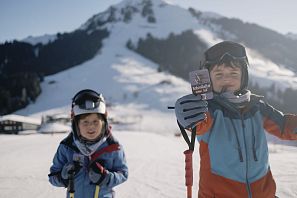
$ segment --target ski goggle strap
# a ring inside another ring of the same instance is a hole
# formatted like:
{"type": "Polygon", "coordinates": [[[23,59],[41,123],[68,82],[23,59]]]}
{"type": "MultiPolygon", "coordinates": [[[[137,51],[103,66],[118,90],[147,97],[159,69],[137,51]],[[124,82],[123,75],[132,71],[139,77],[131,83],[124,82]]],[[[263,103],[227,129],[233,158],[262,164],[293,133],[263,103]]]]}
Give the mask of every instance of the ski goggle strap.
{"type": "Polygon", "coordinates": [[[234,60],[243,61],[247,63],[248,65],[248,60],[245,49],[243,46],[237,43],[232,42],[228,41],[225,41],[215,45],[207,50],[205,53],[205,65],[211,65],[219,63],[221,63],[223,59],[228,58],[230,58],[234,60]]]}

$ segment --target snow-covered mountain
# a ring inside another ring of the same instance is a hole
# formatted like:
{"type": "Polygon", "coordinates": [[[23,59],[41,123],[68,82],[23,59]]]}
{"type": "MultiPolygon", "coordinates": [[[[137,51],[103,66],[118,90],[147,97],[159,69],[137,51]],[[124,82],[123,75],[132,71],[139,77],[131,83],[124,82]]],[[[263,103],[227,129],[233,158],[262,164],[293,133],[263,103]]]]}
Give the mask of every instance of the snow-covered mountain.
{"type": "Polygon", "coordinates": [[[57,39],[57,35],[52,35],[46,34],[44,35],[35,37],[31,36],[29,36],[23,39],[22,41],[28,43],[33,44],[31,45],[35,45],[39,43],[45,45],[57,39]]]}
{"type": "MultiPolygon", "coordinates": [[[[126,44],[129,39],[135,44],[140,38],[145,38],[148,33],[157,38],[167,38],[171,33],[178,34],[190,29],[208,46],[212,45],[223,40],[233,40],[237,35],[232,34],[215,23],[210,22],[214,19],[220,19],[221,16],[210,13],[197,12],[199,15],[198,19],[188,10],[182,8],[177,6],[167,4],[161,0],[125,0],[120,3],[111,7],[104,12],[95,15],[79,28],[86,31],[90,34],[94,31],[100,29],[107,29],[110,35],[103,40],[103,46],[94,58],[72,68],[50,76],[47,76],[42,84],[42,92],[35,102],[24,109],[17,112],[19,114],[32,114],[55,108],[64,108],[69,109],[70,100],[76,91],[85,88],[92,88],[102,92],[110,103],[126,105],[131,104],[136,108],[146,108],[150,111],[156,110],[168,114],[167,105],[173,105],[176,99],[183,94],[190,93],[190,87],[188,82],[164,72],[157,72],[158,65],[134,52],[127,49],[126,44]]],[[[251,83],[256,83],[263,87],[270,87],[275,84],[275,90],[284,90],[289,87],[293,88],[297,88],[297,79],[295,73],[284,66],[277,65],[270,60],[265,58],[254,49],[247,48],[250,64],[251,83]]]]}
{"type": "Polygon", "coordinates": [[[297,34],[296,33],[292,33],[290,32],[286,34],[287,37],[293,40],[297,40],[297,34]]]}
{"type": "MultiPolygon", "coordinates": [[[[148,33],[153,36],[160,39],[168,37],[170,33],[179,34],[187,30],[193,30],[196,34],[207,46],[211,46],[223,40],[231,40],[238,39],[239,36],[227,30],[221,25],[210,22],[214,19],[219,19],[224,17],[216,14],[207,12],[205,13],[198,11],[199,15],[198,20],[187,10],[177,6],[167,4],[161,0],[127,0],[115,6],[110,7],[108,10],[93,17],[80,27],[82,29],[86,29],[90,30],[98,28],[106,28],[113,33],[108,40],[119,40],[115,44],[118,46],[124,46],[129,39],[135,43],[141,38],[145,38],[148,33]],[[153,22],[148,19],[154,18],[153,22]]],[[[275,84],[277,89],[283,90],[289,87],[297,88],[297,78],[295,73],[289,69],[286,68],[286,65],[279,65],[260,54],[257,49],[247,48],[251,67],[250,70],[252,76],[251,81],[265,87],[269,87],[273,84],[275,84]]],[[[106,45],[110,45],[108,42],[106,45]]]]}

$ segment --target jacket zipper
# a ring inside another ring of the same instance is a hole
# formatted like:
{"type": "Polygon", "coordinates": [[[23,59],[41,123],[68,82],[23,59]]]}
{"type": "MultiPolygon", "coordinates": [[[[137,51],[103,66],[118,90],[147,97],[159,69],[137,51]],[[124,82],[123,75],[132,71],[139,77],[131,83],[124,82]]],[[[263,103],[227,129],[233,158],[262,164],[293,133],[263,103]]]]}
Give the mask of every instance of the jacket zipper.
{"type": "Polygon", "coordinates": [[[243,131],[243,136],[245,149],[246,161],[246,182],[248,193],[248,197],[251,198],[252,198],[252,196],[250,186],[248,179],[248,159],[247,148],[246,144],[245,131],[245,126],[243,117],[241,114],[241,119],[243,131]]]}
{"type": "Polygon", "coordinates": [[[241,144],[240,146],[239,139],[236,128],[235,127],[233,120],[231,118],[231,121],[235,135],[237,143],[238,151],[240,162],[243,162],[243,158],[241,144]]]}

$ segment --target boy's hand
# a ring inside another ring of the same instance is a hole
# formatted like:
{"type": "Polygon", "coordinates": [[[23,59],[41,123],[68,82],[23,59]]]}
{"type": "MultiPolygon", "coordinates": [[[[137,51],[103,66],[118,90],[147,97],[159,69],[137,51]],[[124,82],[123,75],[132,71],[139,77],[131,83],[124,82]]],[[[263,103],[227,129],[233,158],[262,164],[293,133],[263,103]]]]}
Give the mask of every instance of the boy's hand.
{"type": "Polygon", "coordinates": [[[207,101],[203,100],[201,100],[201,96],[199,95],[195,95],[191,94],[182,97],[177,100],[175,104],[175,113],[178,121],[185,129],[189,128],[193,128],[198,122],[203,120],[206,118],[206,114],[205,114],[208,110],[208,105],[207,101]]]}
{"type": "Polygon", "coordinates": [[[65,164],[61,172],[61,177],[65,180],[69,179],[70,176],[73,172],[74,174],[78,173],[81,167],[78,163],[68,162],[69,163],[65,164]]]}
{"type": "Polygon", "coordinates": [[[92,182],[92,183],[96,184],[100,184],[104,179],[108,173],[108,171],[101,165],[103,164],[102,161],[98,160],[96,160],[90,164],[89,169],[89,177],[92,182]]]}

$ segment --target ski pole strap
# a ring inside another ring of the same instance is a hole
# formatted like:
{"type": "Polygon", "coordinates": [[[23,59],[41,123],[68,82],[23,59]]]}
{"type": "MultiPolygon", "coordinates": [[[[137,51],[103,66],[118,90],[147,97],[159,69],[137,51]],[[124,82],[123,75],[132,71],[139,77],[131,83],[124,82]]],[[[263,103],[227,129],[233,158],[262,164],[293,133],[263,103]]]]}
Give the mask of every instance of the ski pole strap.
{"type": "Polygon", "coordinates": [[[177,120],[177,122],[179,127],[182,135],[184,139],[188,145],[189,146],[189,150],[190,150],[194,151],[195,143],[196,131],[196,127],[194,127],[191,133],[191,141],[189,138],[186,131],[181,125],[177,120]]]}
{"type": "Polygon", "coordinates": [[[112,144],[108,146],[98,151],[97,151],[91,155],[91,160],[92,162],[98,158],[98,157],[104,153],[107,153],[115,151],[120,150],[120,145],[118,144],[112,144]]]}

